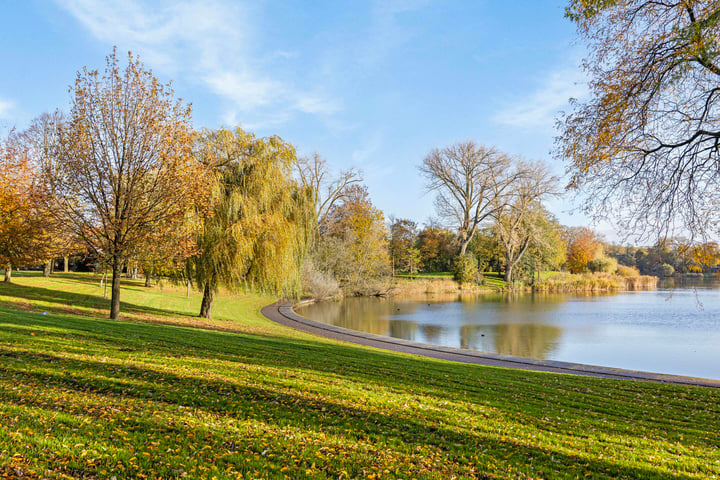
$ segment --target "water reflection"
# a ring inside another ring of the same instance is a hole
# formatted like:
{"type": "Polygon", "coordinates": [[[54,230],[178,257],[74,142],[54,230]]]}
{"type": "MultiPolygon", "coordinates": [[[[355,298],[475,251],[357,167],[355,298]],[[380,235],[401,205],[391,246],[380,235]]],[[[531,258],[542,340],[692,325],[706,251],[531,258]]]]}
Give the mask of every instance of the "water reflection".
{"type": "Polygon", "coordinates": [[[407,299],[350,298],[344,301],[317,304],[298,311],[314,320],[363,332],[403,339],[491,352],[544,359],[555,349],[563,329],[552,324],[552,313],[564,301],[561,295],[534,294],[526,295],[496,293],[484,295],[429,295],[415,300],[407,299]],[[534,305],[532,321],[522,320],[528,313],[528,305],[534,305]],[[508,318],[514,319],[511,323],[505,323],[508,318]]]}
{"type": "Polygon", "coordinates": [[[720,283],[717,278],[665,279],[658,290],[598,295],[526,294],[459,295],[455,294],[431,295],[415,298],[378,299],[374,298],[350,298],[340,302],[321,303],[299,309],[298,313],[314,320],[359,331],[428,343],[540,359],[549,359],[720,379],[720,283]]]}
{"type": "Polygon", "coordinates": [[[526,357],[538,359],[546,359],[557,347],[562,334],[562,328],[555,326],[536,324],[509,324],[488,326],[484,325],[472,325],[466,324],[460,328],[460,342],[461,348],[484,351],[488,351],[508,355],[526,357]]]}

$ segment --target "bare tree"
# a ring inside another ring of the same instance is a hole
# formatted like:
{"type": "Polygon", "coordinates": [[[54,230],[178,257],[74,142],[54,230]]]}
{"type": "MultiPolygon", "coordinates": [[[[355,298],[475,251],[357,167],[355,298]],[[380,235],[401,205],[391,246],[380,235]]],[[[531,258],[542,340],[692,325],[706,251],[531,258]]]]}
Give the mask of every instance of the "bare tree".
{"type": "Polygon", "coordinates": [[[419,169],[427,179],[427,189],[437,193],[435,201],[439,215],[449,221],[457,228],[460,245],[459,252],[463,255],[482,222],[489,218],[505,205],[508,200],[508,192],[512,184],[524,174],[514,166],[514,162],[511,157],[491,147],[479,145],[472,141],[456,143],[443,149],[434,149],[425,158],[419,169]]]}
{"type": "Polygon", "coordinates": [[[505,254],[505,281],[513,281],[513,271],[537,235],[538,237],[536,216],[542,212],[541,201],[549,196],[557,194],[558,186],[558,178],[551,174],[547,166],[540,162],[519,162],[518,171],[523,173],[511,185],[505,198],[498,199],[498,203],[493,215],[496,221],[495,229],[504,248],[505,254]]]}
{"type": "Polygon", "coordinates": [[[557,155],[567,160],[572,177],[571,185],[586,193],[588,211],[598,216],[618,220],[622,229],[641,235],[668,234],[677,229],[693,234],[717,234],[720,198],[720,38],[720,0],[655,1],[645,0],[608,1],[602,0],[570,0],[566,15],[577,24],[579,36],[587,43],[589,53],[583,65],[590,78],[590,98],[585,102],[575,102],[573,111],[560,122],[557,155]]]}
{"type": "Polygon", "coordinates": [[[303,185],[311,187],[315,194],[314,202],[316,207],[317,223],[319,229],[326,223],[328,214],[337,203],[347,198],[349,186],[362,182],[362,174],[354,168],[340,171],[337,176],[333,177],[325,160],[319,154],[315,153],[310,158],[302,157],[298,159],[296,170],[303,185]]]}

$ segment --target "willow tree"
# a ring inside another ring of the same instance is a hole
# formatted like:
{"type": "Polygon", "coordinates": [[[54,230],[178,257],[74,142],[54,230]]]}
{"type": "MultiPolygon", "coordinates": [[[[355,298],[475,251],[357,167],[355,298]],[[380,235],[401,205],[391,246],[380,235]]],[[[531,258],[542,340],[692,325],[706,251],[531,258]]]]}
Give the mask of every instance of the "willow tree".
{"type": "Polygon", "coordinates": [[[129,53],[127,66],[123,70],[115,51],[108,58],[104,73],[82,69],[71,89],[73,96],[72,109],[60,136],[60,148],[48,166],[49,189],[57,200],[57,211],[60,218],[72,222],[75,230],[91,248],[100,253],[112,267],[112,292],[110,318],[118,318],[120,310],[120,277],[123,264],[143,245],[147,244],[157,229],[183,221],[187,212],[202,195],[203,166],[192,156],[192,131],[190,125],[190,107],[175,99],[172,88],[163,84],[133,56],[129,53]]]}
{"type": "Polygon", "coordinates": [[[641,233],[667,233],[677,228],[695,233],[715,233],[720,219],[720,40],[720,0],[653,1],[649,0],[570,0],[566,15],[576,23],[580,37],[587,45],[589,54],[583,65],[590,78],[590,98],[584,102],[576,102],[572,111],[560,124],[558,154],[566,159],[573,175],[571,185],[587,193],[589,211],[599,216],[614,218],[625,228],[641,233]]]}
{"type": "Polygon", "coordinates": [[[203,292],[200,316],[210,319],[214,297],[220,285],[232,288],[239,286],[285,296],[296,296],[300,290],[301,266],[313,228],[313,192],[298,185],[292,178],[292,168],[296,161],[295,148],[276,136],[261,139],[237,127],[234,131],[222,128],[214,131],[202,130],[197,141],[196,157],[215,172],[215,185],[210,209],[204,216],[204,221],[196,242],[201,252],[188,261],[189,276],[203,292]]]}

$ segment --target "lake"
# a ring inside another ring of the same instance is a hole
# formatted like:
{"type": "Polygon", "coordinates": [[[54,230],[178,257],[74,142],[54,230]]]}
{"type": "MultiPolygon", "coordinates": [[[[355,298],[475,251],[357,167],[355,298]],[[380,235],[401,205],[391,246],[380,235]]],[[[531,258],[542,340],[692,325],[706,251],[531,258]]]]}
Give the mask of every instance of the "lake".
{"type": "Polygon", "coordinates": [[[298,308],[297,313],[312,320],[364,332],[427,343],[509,355],[708,378],[720,379],[720,280],[702,279],[672,280],[661,282],[661,288],[653,291],[634,291],[600,295],[586,294],[554,294],[532,293],[426,296],[419,298],[349,298],[339,302],[325,302],[298,308]]]}

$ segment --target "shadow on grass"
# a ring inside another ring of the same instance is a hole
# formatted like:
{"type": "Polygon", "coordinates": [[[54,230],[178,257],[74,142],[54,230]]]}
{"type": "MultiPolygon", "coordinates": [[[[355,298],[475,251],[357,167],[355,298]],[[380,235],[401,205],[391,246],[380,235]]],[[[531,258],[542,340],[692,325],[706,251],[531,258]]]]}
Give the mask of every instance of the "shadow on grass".
{"type": "MultiPolygon", "coordinates": [[[[496,435],[468,429],[459,431],[432,419],[424,419],[415,414],[388,413],[345,405],[298,392],[280,391],[279,386],[254,386],[173,374],[136,366],[111,364],[32,353],[10,354],[6,352],[0,359],[1,364],[11,358],[17,362],[3,369],[0,378],[61,391],[65,393],[80,392],[98,395],[106,404],[123,403],[123,399],[131,398],[141,401],[163,402],[171,411],[183,406],[196,413],[199,409],[216,418],[237,421],[252,420],[277,426],[324,433],[377,444],[382,449],[396,449],[410,455],[429,446],[442,458],[442,464],[468,466],[469,458],[474,455],[496,462],[503,468],[517,469],[546,477],[556,477],[558,472],[575,473],[594,472],[594,478],[674,478],[656,470],[623,466],[609,460],[592,459],[556,450],[525,445],[514,439],[499,440],[496,435]]],[[[117,421],[108,425],[105,412],[89,410],[62,399],[54,403],[23,391],[0,390],[2,402],[19,407],[48,410],[51,414],[62,413],[94,417],[91,425],[94,435],[112,442],[112,432],[119,426],[117,421]]],[[[124,413],[119,425],[128,430],[147,432],[151,436],[161,436],[170,433],[187,438],[203,438],[203,432],[186,423],[165,424],[153,415],[145,415],[141,412],[124,413]]],[[[210,440],[205,434],[205,444],[221,450],[228,441],[219,427],[210,440]]],[[[251,438],[237,438],[238,448],[259,453],[260,445],[251,438]]],[[[338,456],[337,472],[344,469],[358,475],[357,458],[353,462],[338,456]]],[[[270,438],[270,448],[276,439],[270,438]]],[[[509,423],[522,421],[512,418],[509,423]]]]}
{"type": "MultiPolygon", "coordinates": [[[[110,301],[109,294],[107,299],[100,295],[85,293],[77,293],[35,286],[28,286],[11,283],[0,283],[0,294],[31,302],[35,301],[50,302],[58,306],[44,306],[43,310],[58,313],[66,313],[70,310],[74,310],[79,314],[83,314],[75,307],[84,307],[109,311],[110,301]]],[[[135,304],[123,301],[121,293],[121,313],[134,313],[163,316],[177,315],[188,316],[187,312],[158,308],[135,304]]],[[[78,280],[75,276],[67,278],[74,281],[78,280]]],[[[127,286],[123,284],[123,290],[129,290],[127,286]]],[[[143,287],[137,289],[144,291],[148,290],[143,287]]],[[[89,278],[85,275],[80,278],[89,278]]]]}
{"type": "MultiPolygon", "coordinates": [[[[218,361],[231,362],[225,368],[243,369],[244,365],[284,369],[297,375],[312,374],[327,378],[360,383],[370,389],[381,389],[457,402],[469,402],[489,406],[541,431],[563,433],[569,428],[582,432],[598,430],[615,435],[642,436],[664,440],[677,437],[696,438],[696,443],[716,448],[720,445],[704,434],[720,426],[720,394],[717,390],[567,376],[457,364],[408,356],[350,345],[299,339],[213,331],[170,326],[119,322],[70,316],[37,316],[23,311],[8,315],[1,312],[0,338],[14,338],[38,351],[77,351],[91,355],[108,355],[166,364],[173,363],[218,361]],[[703,405],[702,409],[692,408],[691,402],[703,405]],[[51,326],[54,330],[32,330],[51,326]],[[669,437],[663,430],[674,432],[669,437]],[[603,390],[594,393],[602,384],[603,390]]],[[[164,374],[154,373],[156,379],[159,385],[165,381],[164,374]]],[[[69,360],[54,358],[62,363],[69,360]]],[[[112,373],[104,370],[101,375],[112,373]]]]}

